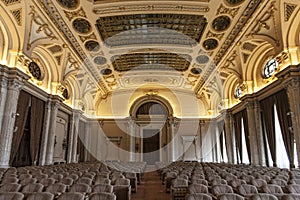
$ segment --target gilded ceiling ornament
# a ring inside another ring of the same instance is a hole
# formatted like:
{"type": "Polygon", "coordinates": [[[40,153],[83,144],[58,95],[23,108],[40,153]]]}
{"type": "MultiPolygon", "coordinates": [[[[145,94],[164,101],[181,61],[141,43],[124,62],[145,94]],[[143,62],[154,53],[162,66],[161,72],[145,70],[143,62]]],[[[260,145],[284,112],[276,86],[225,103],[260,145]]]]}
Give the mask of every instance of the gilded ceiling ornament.
{"type": "Polygon", "coordinates": [[[204,64],[209,62],[210,59],[209,56],[205,55],[200,55],[196,57],[196,61],[200,64],[204,64]]]}
{"type": "Polygon", "coordinates": [[[93,61],[95,62],[93,63],[100,65],[104,65],[107,61],[105,57],[103,56],[99,56],[95,57],[93,61]]]}
{"type": "Polygon", "coordinates": [[[289,21],[289,20],[291,16],[295,10],[297,6],[297,5],[294,4],[284,3],[284,9],[285,7],[284,11],[285,9],[284,17],[285,21],[289,21]]]}
{"type": "Polygon", "coordinates": [[[40,16],[36,14],[35,8],[34,6],[30,6],[31,10],[29,14],[30,16],[31,14],[31,19],[30,23],[29,34],[27,45],[27,50],[29,50],[34,42],[35,42],[42,39],[48,39],[52,40],[57,39],[57,38],[50,29],[49,27],[40,16]]]}
{"type": "Polygon", "coordinates": [[[106,69],[102,69],[101,72],[102,75],[110,75],[112,72],[112,70],[108,68],[104,68],[106,69]]]}
{"type": "Polygon", "coordinates": [[[90,40],[85,43],[85,48],[89,51],[91,51],[95,52],[99,51],[100,47],[100,46],[99,42],[98,42],[94,40],[90,40]]]}
{"type": "Polygon", "coordinates": [[[231,16],[233,18],[238,14],[239,8],[240,7],[236,8],[228,8],[226,7],[222,4],[221,4],[217,11],[217,15],[223,14],[227,14],[231,16]]]}
{"type": "Polygon", "coordinates": [[[17,23],[20,27],[22,24],[22,8],[18,8],[20,9],[15,9],[10,11],[14,17],[17,22],[17,23]]]}
{"type": "Polygon", "coordinates": [[[79,0],[57,0],[58,3],[63,7],[69,9],[73,9],[77,8],[79,4],[79,0]]]}
{"type": "Polygon", "coordinates": [[[28,68],[29,71],[32,76],[36,79],[40,81],[43,79],[42,72],[41,68],[40,67],[36,62],[33,61],[29,63],[28,68]]]}
{"type": "Polygon", "coordinates": [[[101,38],[109,46],[115,46],[139,44],[172,44],[191,45],[195,46],[200,40],[207,24],[206,18],[202,15],[174,14],[166,14],[157,13],[153,14],[138,14],[101,17],[97,19],[96,26],[101,38]]]}
{"type": "Polygon", "coordinates": [[[227,29],[228,29],[228,28],[230,25],[231,20],[230,19],[228,16],[222,15],[224,16],[220,16],[214,19],[212,23],[212,26],[215,31],[223,31],[227,29]]]}
{"type": "Polygon", "coordinates": [[[228,4],[234,6],[238,5],[246,0],[225,0],[228,4]]]}
{"type": "Polygon", "coordinates": [[[215,39],[212,38],[208,39],[203,42],[203,46],[206,50],[210,50],[215,49],[218,45],[218,41],[215,39]]]}
{"type": "Polygon", "coordinates": [[[76,18],[73,22],[72,24],[74,29],[79,33],[81,34],[85,34],[90,33],[92,29],[91,25],[89,21],[83,18],[76,18]]]}
{"type": "Polygon", "coordinates": [[[6,6],[14,4],[19,3],[22,1],[20,0],[2,0],[2,1],[6,6]]]}
{"type": "Polygon", "coordinates": [[[70,21],[75,18],[77,17],[81,17],[86,18],[86,14],[82,7],[78,10],[76,11],[68,11],[64,10],[64,12],[69,21],[70,21]]]}

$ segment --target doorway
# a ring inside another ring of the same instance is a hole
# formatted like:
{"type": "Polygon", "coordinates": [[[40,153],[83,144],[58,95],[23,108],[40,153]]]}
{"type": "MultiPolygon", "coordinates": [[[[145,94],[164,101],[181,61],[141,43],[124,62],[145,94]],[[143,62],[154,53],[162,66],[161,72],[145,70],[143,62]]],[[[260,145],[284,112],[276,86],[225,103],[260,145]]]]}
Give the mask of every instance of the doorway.
{"type": "Polygon", "coordinates": [[[143,161],[147,163],[149,165],[154,165],[156,161],[157,162],[160,161],[160,138],[160,130],[158,129],[143,129],[143,161]]]}

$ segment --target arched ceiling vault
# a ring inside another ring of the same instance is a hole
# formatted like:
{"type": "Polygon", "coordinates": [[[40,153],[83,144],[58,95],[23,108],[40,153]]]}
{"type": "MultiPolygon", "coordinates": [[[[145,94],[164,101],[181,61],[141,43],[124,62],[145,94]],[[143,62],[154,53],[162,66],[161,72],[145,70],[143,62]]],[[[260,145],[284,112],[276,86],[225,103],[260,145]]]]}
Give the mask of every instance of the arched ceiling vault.
{"type": "Polygon", "coordinates": [[[148,91],[171,90],[192,95],[201,102],[206,102],[204,106],[208,111],[214,108],[222,109],[230,106],[238,100],[230,100],[234,91],[228,91],[240,84],[251,84],[255,85],[253,72],[258,70],[252,67],[256,59],[254,52],[267,42],[273,49],[272,55],[264,56],[258,55],[258,59],[266,59],[271,56],[276,57],[284,52],[284,38],[288,38],[286,31],[282,31],[283,20],[285,27],[289,27],[289,21],[295,21],[299,9],[294,0],[285,3],[281,0],[197,0],[171,1],[159,0],[155,1],[111,0],[40,0],[32,1],[10,0],[1,0],[0,5],[10,11],[11,19],[15,20],[23,39],[22,52],[23,59],[21,65],[32,60],[34,49],[38,48],[47,50],[48,54],[44,59],[56,63],[50,67],[58,71],[59,77],[52,77],[57,83],[49,83],[48,88],[58,87],[60,89],[49,90],[65,92],[66,87],[74,100],[68,100],[73,107],[81,107],[98,109],[102,101],[106,101],[114,94],[122,94],[127,91],[142,90],[148,91]],[[280,9],[284,3],[284,10],[280,9]]]}

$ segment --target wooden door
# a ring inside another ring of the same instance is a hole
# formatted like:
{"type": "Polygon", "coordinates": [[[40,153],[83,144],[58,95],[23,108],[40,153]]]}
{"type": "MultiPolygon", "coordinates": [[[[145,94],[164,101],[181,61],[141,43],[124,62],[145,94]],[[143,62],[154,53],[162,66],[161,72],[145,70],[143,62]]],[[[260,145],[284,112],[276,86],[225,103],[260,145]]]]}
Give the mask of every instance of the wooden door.
{"type": "Polygon", "coordinates": [[[143,161],[150,165],[154,165],[156,161],[157,162],[160,161],[159,147],[160,141],[159,142],[160,134],[160,130],[158,129],[144,129],[143,132],[143,161]]]}

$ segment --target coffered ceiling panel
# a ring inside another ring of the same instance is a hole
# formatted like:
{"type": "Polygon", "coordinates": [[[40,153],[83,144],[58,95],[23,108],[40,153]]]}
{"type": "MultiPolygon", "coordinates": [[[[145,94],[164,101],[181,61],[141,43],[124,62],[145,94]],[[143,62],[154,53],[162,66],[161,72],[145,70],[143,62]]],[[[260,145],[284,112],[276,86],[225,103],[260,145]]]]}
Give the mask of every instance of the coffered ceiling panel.
{"type": "Polygon", "coordinates": [[[139,44],[168,44],[191,45],[196,45],[200,40],[207,24],[206,18],[202,15],[173,14],[137,14],[133,15],[122,15],[103,17],[99,18],[96,23],[99,33],[102,39],[107,45],[112,46],[139,44]]]}

